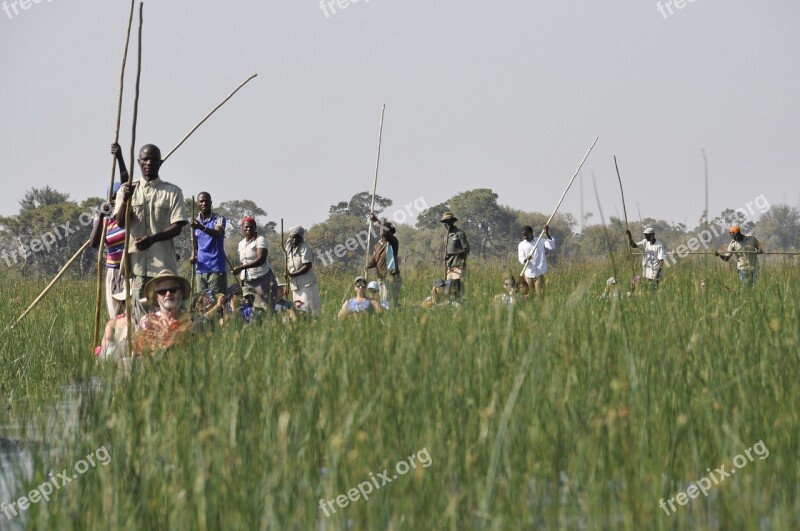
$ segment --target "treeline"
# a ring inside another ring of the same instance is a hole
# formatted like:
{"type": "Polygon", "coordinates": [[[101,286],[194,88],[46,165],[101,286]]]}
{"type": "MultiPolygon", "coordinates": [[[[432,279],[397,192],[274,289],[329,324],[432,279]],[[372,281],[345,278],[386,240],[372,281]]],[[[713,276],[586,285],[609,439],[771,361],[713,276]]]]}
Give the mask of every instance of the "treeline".
{"type": "MultiPolygon", "coordinates": [[[[444,231],[438,220],[444,211],[450,210],[460,219],[456,224],[467,233],[471,247],[470,260],[509,264],[516,263],[516,249],[522,225],[532,225],[537,235],[548,216],[542,213],[521,211],[498,203],[498,194],[485,188],[462,192],[437,205],[428,205],[422,197],[406,205],[395,205],[390,198],[376,196],[375,211],[395,224],[401,244],[401,267],[440,264],[443,255],[444,231]],[[416,226],[407,224],[416,216],[416,226]]],[[[0,266],[17,271],[25,276],[52,277],[89,238],[93,219],[103,203],[103,198],[94,197],[78,202],[70,199],[68,194],[47,187],[26,192],[17,215],[0,218],[0,266]]],[[[745,233],[756,235],[768,250],[797,250],[800,246],[800,213],[798,209],[781,204],[770,206],[762,196],[744,208],[726,209],[713,219],[707,219],[703,212],[696,227],[649,218],[629,223],[637,241],[644,226],[651,226],[671,251],[695,239],[705,230],[710,251],[721,248],[730,240],[726,229],[738,223],[745,233]]],[[[369,233],[366,219],[372,199],[368,192],[358,192],[349,199],[330,206],[328,219],[307,227],[306,238],[317,254],[317,268],[357,272],[362,269],[366,250],[372,248],[376,237],[369,233]]],[[[549,259],[555,265],[561,260],[603,259],[610,252],[625,252],[624,221],[612,216],[605,224],[591,225],[576,233],[578,222],[570,213],[559,213],[551,224],[550,231],[560,247],[549,259]]],[[[261,234],[267,237],[270,245],[270,263],[277,272],[283,270],[279,223],[249,198],[215,204],[214,211],[228,218],[226,249],[232,261],[236,263],[238,243],[242,237],[239,225],[244,216],[255,216],[261,234]]],[[[73,270],[82,276],[95,274],[97,251],[88,247],[77,260],[73,270]]],[[[183,275],[190,272],[188,258],[191,253],[190,231],[187,226],[177,241],[183,275]]],[[[187,212],[192,213],[191,196],[186,196],[187,212]]]]}

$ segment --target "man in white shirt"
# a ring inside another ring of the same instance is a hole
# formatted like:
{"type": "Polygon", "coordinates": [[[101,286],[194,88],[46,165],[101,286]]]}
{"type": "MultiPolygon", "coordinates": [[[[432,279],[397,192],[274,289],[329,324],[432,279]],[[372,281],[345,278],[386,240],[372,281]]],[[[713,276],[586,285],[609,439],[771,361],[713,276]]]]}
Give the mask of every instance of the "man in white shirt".
{"type": "Polygon", "coordinates": [[[640,249],[643,253],[642,268],[643,266],[643,275],[648,281],[650,288],[654,290],[658,288],[659,281],[663,276],[663,266],[667,251],[666,246],[661,242],[655,238],[655,230],[651,227],[646,227],[642,233],[645,239],[637,243],[633,241],[631,231],[626,229],[626,234],[628,238],[630,247],[640,249]]]}
{"type": "Polygon", "coordinates": [[[549,233],[549,225],[544,225],[545,238],[533,237],[533,228],[530,226],[523,226],[521,233],[523,239],[518,245],[518,258],[520,263],[524,265],[524,269],[522,274],[522,278],[527,284],[529,289],[534,288],[536,296],[542,296],[544,288],[544,275],[548,269],[548,264],[544,249],[551,251],[555,251],[556,247],[556,243],[549,233]]]}

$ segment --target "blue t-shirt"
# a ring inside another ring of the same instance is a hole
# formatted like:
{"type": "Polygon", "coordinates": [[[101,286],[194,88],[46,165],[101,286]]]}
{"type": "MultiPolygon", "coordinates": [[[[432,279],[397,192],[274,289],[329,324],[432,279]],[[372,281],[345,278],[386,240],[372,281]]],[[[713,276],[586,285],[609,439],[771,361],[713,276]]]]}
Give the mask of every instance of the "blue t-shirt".
{"type": "Polygon", "coordinates": [[[374,310],[373,309],[370,299],[366,299],[361,302],[356,301],[355,298],[351,298],[348,302],[348,308],[349,312],[353,313],[357,313],[374,310]]]}
{"type": "Polygon", "coordinates": [[[207,273],[226,272],[227,268],[226,263],[226,257],[224,249],[224,232],[226,225],[226,218],[213,213],[208,219],[203,220],[198,217],[198,220],[201,224],[209,229],[221,229],[223,233],[222,237],[215,238],[204,232],[200,229],[195,229],[194,231],[197,242],[197,273],[207,273]]]}

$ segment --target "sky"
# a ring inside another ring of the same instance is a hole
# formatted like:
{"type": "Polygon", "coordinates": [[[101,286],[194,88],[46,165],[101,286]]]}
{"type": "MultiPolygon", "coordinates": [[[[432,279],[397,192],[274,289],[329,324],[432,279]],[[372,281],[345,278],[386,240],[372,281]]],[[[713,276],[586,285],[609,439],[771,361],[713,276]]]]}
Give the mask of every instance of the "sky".
{"type": "MultiPolygon", "coordinates": [[[[794,158],[800,120],[800,4],[795,0],[548,1],[402,0],[243,0],[232,2],[173,0],[144,3],[143,52],[136,146],[154,142],[165,154],[208,112],[248,76],[258,74],[190,138],[162,167],[161,178],[180,186],[187,197],[208,190],[216,202],[252,198],[272,219],[308,226],[326,219],[329,207],[373,186],[381,105],[386,105],[377,193],[395,201],[388,213],[397,219],[398,208],[409,215],[473,188],[491,188],[509,207],[550,214],[595,137],[600,137],[582,172],[584,211],[593,213],[588,223],[600,222],[591,179],[595,175],[604,217],[623,215],[613,156],[619,161],[629,218],[650,217],[696,226],[704,208],[704,149],[709,169],[709,209],[712,217],[725,208],[742,208],[759,197],[771,204],[800,204],[800,181],[794,158]]],[[[0,215],[14,215],[26,190],[48,185],[77,199],[103,195],[110,177],[122,55],[130,1],[121,0],[0,0],[0,158],[4,167],[0,215]]],[[[125,80],[120,139],[126,159],[130,158],[137,40],[135,19],[125,80]]],[[[581,192],[577,180],[559,210],[581,216],[581,192]]]]}

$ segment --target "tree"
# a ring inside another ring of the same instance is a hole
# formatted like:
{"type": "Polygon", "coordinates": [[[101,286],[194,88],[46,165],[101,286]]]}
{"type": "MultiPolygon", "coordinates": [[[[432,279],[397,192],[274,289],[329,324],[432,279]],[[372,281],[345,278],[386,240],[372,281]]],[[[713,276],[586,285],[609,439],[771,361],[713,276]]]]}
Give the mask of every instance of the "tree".
{"type": "Polygon", "coordinates": [[[793,250],[800,247],[800,211],[796,208],[783,204],[778,204],[771,207],[768,211],[761,215],[755,230],[757,237],[765,247],[777,250],[793,250]]]}
{"type": "MultiPolygon", "coordinates": [[[[366,220],[370,212],[372,197],[371,193],[366,191],[355,194],[349,201],[343,201],[331,206],[329,210],[330,214],[341,214],[358,217],[366,220]]],[[[386,208],[393,204],[392,200],[375,194],[375,206],[374,210],[376,214],[380,213],[386,208]]]]}
{"type": "Polygon", "coordinates": [[[452,211],[459,220],[456,224],[466,233],[471,246],[471,255],[485,258],[492,256],[496,258],[507,255],[510,244],[516,241],[519,231],[515,219],[514,211],[497,203],[498,195],[490,189],[475,189],[458,194],[447,201],[434,206],[420,213],[417,219],[416,227],[420,229],[441,230],[440,219],[443,212],[452,211]]]}
{"type": "Polygon", "coordinates": [[[742,231],[748,233],[752,231],[755,225],[752,221],[750,221],[741,209],[736,209],[736,210],[728,208],[728,209],[723,210],[721,214],[712,220],[714,224],[725,227],[727,229],[734,225],[739,225],[742,231]]]}
{"type": "Polygon", "coordinates": [[[338,213],[332,213],[325,222],[313,225],[308,231],[306,239],[314,250],[317,259],[322,267],[348,268],[359,272],[363,270],[364,260],[367,253],[371,253],[375,239],[372,233],[367,230],[366,219],[360,219],[354,216],[338,213]]]}
{"type": "Polygon", "coordinates": [[[26,192],[22,200],[19,201],[20,211],[32,210],[40,207],[59,204],[68,202],[69,198],[69,194],[61,193],[47,186],[41,189],[33,188],[26,192]]]}
{"type": "Polygon", "coordinates": [[[247,216],[251,216],[255,218],[259,229],[259,233],[263,235],[272,234],[276,232],[276,222],[266,221],[267,212],[255,204],[253,200],[246,199],[242,200],[226,201],[215,206],[213,210],[217,213],[227,218],[229,227],[239,227],[243,218],[247,216]]]}
{"type": "MultiPolygon", "coordinates": [[[[96,212],[103,200],[99,198],[90,198],[80,204],[64,199],[69,196],[48,188],[44,190],[31,189],[20,202],[21,208],[17,216],[0,217],[0,262],[11,268],[18,268],[23,275],[51,276],[58,272],[67,261],[88,239],[96,212]],[[65,200],[54,203],[58,199],[65,200]]],[[[81,273],[92,273],[95,269],[94,263],[95,250],[86,250],[78,263],[81,273]]]]}

